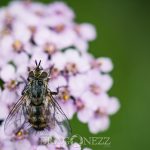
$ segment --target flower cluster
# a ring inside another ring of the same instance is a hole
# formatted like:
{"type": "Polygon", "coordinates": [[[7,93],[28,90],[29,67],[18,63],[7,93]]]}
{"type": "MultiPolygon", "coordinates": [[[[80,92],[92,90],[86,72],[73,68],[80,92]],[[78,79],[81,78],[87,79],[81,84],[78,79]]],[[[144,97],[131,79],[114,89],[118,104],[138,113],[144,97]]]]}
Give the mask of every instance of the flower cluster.
{"type": "MultiPolygon", "coordinates": [[[[96,37],[96,33],[95,29],[92,25],[87,23],[79,24],[74,21],[75,14],[68,6],[61,2],[57,2],[47,5],[39,3],[21,2],[12,2],[9,6],[0,9],[0,86],[1,84],[0,93],[0,118],[2,126],[0,128],[1,132],[0,139],[0,143],[2,150],[23,149],[31,149],[43,150],[60,148],[58,146],[50,144],[46,146],[42,146],[34,143],[29,137],[25,137],[21,140],[12,139],[4,134],[3,127],[3,123],[9,113],[11,106],[18,100],[25,85],[24,82],[28,75],[28,71],[35,66],[34,62],[41,60],[42,67],[50,73],[49,87],[52,91],[56,91],[59,86],[59,94],[57,100],[60,105],[69,119],[72,119],[76,113],[80,122],[87,124],[90,132],[93,133],[97,133],[108,129],[110,122],[109,116],[115,114],[118,110],[120,105],[117,98],[108,96],[108,94],[113,82],[109,73],[113,68],[112,61],[108,58],[103,57],[95,59],[88,51],[88,42],[94,40],[96,37]]],[[[74,144],[69,147],[65,146],[62,148],[73,150],[76,144],[74,144]]],[[[77,149],[82,149],[79,145],[77,149]]]]}

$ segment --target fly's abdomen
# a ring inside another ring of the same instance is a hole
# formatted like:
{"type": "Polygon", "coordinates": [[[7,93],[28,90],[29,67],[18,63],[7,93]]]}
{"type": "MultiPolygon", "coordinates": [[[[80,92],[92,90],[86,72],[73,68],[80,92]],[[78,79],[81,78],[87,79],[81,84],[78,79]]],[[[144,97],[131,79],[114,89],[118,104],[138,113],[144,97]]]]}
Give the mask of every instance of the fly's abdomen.
{"type": "Polygon", "coordinates": [[[43,104],[42,106],[31,106],[29,116],[29,122],[32,126],[34,129],[38,131],[43,130],[47,127],[47,121],[44,106],[43,108],[43,104]]]}
{"type": "Polygon", "coordinates": [[[42,118],[44,117],[40,117],[34,116],[35,117],[32,116],[29,120],[30,123],[35,130],[39,131],[44,130],[47,126],[47,124],[45,119],[42,118]]]}

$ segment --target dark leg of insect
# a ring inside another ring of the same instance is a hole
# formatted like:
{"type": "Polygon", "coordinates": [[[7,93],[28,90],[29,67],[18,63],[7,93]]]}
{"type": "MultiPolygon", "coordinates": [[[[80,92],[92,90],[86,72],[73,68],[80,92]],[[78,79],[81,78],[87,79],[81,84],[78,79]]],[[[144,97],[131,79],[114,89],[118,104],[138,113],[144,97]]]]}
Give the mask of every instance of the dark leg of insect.
{"type": "Polygon", "coordinates": [[[58,95],[59,92],[51,92],[52,95],[58,95]]]}
{"type": "MultiPolygon", "coordinates": [[[[58,87],[56,90],[58,91],[55,92],[51,91],[51,94],[54,95],[58,95],[59,93],[60,88],[67,88],[69,86],[60,86],[62,87],[58,87]]],[[[76,99],[72,96],[69,97],[75,102],[76,99]]]]}
{"type": "Polygon", "coordinates": [[[56,92],[51,91],[51,94],[54,95],[58,95],[59,94],[60,88],[67,88],[69,86],[60,86],[62,87],[58,87],[56,90],[56,92]]]}
{"type": "Polygon", "coordinates": [[[23,81],[23,83],[27,84],[29,82],[22,76],[20,76],[23,81]]]}
{"type": "MultiPolygon", "coordinates": [[[[49,92],[53,95],[58,95],[59,93],[60,88],[64,87],[68,87],[66,86],[60,86],[62,87],[58,87],[57,90],[56,88],[57,92],[51,92],[53,91],[49,92]]],[[[70,97],[73,101],[75,104],[76,98],[75,100],[74,96],[70,96],[70,97]]]]}

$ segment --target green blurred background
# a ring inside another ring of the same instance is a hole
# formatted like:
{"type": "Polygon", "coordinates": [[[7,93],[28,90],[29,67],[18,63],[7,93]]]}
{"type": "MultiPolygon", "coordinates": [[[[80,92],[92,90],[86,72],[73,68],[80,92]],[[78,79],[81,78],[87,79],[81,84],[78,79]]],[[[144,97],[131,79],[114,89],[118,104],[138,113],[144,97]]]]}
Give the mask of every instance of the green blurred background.
{"type": "MultiPolygon", "coordinates": [[[[116,96],[120,99],[121,107],[120,111],[115,115],[111,117],[111,127],[105,132],[94,136],[107,136],[111,137],[111,146],[107,147],[101,146],[88,146],[93,148],[95,150],[143,150],[150,150],[150,113],[148,112],[150,105],[150,96],[149,92],[150,88],[150,48],[150,2],[143,0],[63,0],[71,7],[72,7],[76,14],[76,22],[89,22],[95,25],[97,32],[98,36],[96,40],[90,43],[90,52],[96,56],[107,56],[112,58],[115,67],[112,73],[114,80],[114,85],[109,95],[116,96]]],[[[74,134],[80,134],[85,137],[92,136],[88,131],[87,126],[79,123],[76,118],[71,122],[74,134]]],[[[8,2],[8,0],[0,1],[0,5],[5,6],[8,2]]],[[[53,2],[50,0],[39,0],[46,3],[53,2]]]]}

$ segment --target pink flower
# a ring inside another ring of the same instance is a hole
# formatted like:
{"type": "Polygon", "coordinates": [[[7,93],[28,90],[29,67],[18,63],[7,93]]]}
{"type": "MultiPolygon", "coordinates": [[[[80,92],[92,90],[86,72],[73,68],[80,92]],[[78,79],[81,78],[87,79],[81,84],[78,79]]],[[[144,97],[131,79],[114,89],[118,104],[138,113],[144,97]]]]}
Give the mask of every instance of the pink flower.
{"type": "Polygon", "coordinates": [[[120,105],[117,99],[115,98],[111,98],[106,95],[100,100],[99,106],[95,112],[94,112],[92,117],[91,118],[88,123],[89,130],[93,133],[98,133],[98,132],[107,130],[110,124],[110,122],[108,116],[109,115],[116,113],[120,107],[120,105]]]}

